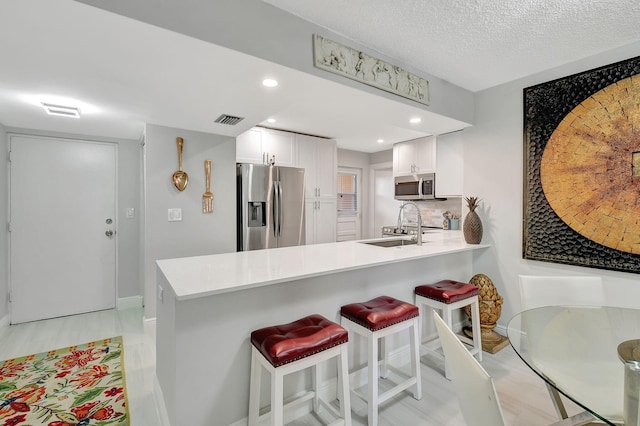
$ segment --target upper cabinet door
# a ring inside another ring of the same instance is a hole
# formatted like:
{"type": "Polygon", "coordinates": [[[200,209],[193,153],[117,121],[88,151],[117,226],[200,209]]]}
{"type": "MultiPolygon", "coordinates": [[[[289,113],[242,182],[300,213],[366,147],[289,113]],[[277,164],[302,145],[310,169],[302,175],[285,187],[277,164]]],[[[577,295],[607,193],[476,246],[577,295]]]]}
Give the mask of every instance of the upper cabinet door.
{"type": "Polygon", "coordinates": [[[415,163],[417,154],[416,145],[412,141],[407,142],[397,143],[393,145],[393,175],[396,176],[409,175],[415,173],[415,163]]]}
{"type": "Polygon", "coordinates": [[[298,159],[297,166],[305,169],[305,193],[307,198],[317,198],[321,197],[335,199],[336,195],[336,175],[337,171],[336,162],[336,157],[337,153],[336,142],[332,140],[303,135],[296,135],[296,143],[298,150],[298,159]]]}
{"type": "Polygon", "coordinates": [[[316,178],[316,171],[317,167],[316,162],[316,140],[312,137],[304,135],[296,135],[296,142],[298,150],[298,158],[297,167],[304,168],[305,170],[305,197],[308,199],[317,197],[318,192],[316,178]]]}
{"type": "Polygon", "coordinates": [[[293,133],[255,127],[236,137],[236,162],[243,163],[266,164],[273,159],[276,165],[285,166],[295,166],[296,154],[295,136],[293,133]]]}
{"type": "Polygon", "coordinates": [[[262,148],[269,160],[275,159],[275,164],[281,166],[294,166],[296,161],[295,138],[294,133],[273,130],[269,129],[263,129],[262,140],[262,148]]]}
{"type": "Polygon", "coordinates": [[[246,163],[263,164],[264,158],[262,148],[262,130],[259,128],[252,128],[236,137],[236,163],[246,163]]]}
{"type": "Polygon", "coordinates": [[[321,139],[316,142],[316,156],[318,166],[316,172],[316,182],[318,189],[318,196],[322,198],[332,199],[335,203],[336,199],[337,150],[335,140],[321,139]]]}
{"type": "Polygon", "coordinates": [[[436,171],[436,136],[430,136],[429,137],[421,138],[416,140],[416,149],[417,153],[416,164],[416,169],[417,173],[431,173],[436,171]]]}
{"type": "Polygon", "coordinates": [[[428,173],[435,172],[436,166],[436,137],[430,136],[408,141],[394,144],[393,151],[393,171],[394,176],[403,176],[421,173],[428,173]]]}

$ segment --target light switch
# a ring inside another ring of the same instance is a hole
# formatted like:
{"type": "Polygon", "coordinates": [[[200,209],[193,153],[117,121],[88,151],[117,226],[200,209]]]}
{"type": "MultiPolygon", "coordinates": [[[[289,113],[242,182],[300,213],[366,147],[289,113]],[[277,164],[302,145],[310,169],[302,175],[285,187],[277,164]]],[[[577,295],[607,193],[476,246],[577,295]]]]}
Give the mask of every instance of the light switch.
{"type": "Polygon", "coordinates": [[[180,208],[172,208],[168,209],[168,221],[182,221],[182,209],[180,208]]]}
{"type": "Polygon", "coordinates": [[[135,216],[135,209],[133,208],[126,208],[126,218],[134,218],[135,216]]]}
{"type": "Polygon", "coordinates": [[[163,297],[164,291],[162,286],[158,285],[158,289],[157,294],[158,299],[162,304],[163,302],[163,297]]]}

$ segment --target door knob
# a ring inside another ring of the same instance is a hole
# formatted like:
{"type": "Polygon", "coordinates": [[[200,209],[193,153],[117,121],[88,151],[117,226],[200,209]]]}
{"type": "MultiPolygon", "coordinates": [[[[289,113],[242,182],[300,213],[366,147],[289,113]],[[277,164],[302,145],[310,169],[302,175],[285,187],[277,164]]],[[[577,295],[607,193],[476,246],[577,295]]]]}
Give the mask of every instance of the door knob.
{"type": "Polygon", "coordinates": [[[113,236],[114,232],[111,230],[107,230],[105,233],[106,236],[109,237],[113,236]]]}

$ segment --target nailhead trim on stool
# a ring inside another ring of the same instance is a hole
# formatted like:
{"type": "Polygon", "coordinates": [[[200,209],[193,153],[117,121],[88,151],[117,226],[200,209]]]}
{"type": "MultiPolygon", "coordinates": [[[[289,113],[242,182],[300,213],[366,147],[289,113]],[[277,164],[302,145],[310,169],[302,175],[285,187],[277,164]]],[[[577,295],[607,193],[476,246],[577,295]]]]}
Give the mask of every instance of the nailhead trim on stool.
{"type": "Polygon", "coordinates": [[[313,399],[313,409],[317,413],[321,403],[334,414],[342,419],[341,425],[351,426],[350,394],[348,384],[348,354],[347,350],[348,330],[320,315],[314,314],[290,323],[262,328],[251,333],[252,355],[248,425],[254,426],[258,425],[260,406],[261,371],[264,367],[271,375],[271,425],[280,426],[284,423],[283,380],[285,375],[311,367],[315,370],[312,375],[315,389],[297,399],[313,399]],[[320,400],[318,393],[321,377],[318,364],[334,357],[338,357],[338,393],[341,397],[339,412],[329,405],[320,400]]]}
{"type": "Polygon", "coordinates": [[[368,385],[367,396],[354,392],[359,397],[367,402],[368,426],[376,426],[378,422],[378,409],[380,405],[389,399],[410,387],[415,386],[413,394],[415,399],[421,400],[422,395],[419,354],[419,311],[417,306],[386,296],[382,296],[366,302],[346,305],[341,307],[342,325],[350,331],[358,333],[367,339],[368,362],[364,368],[368,368],[368,385]],[[405,380],[380,395],[378,377],[386,378],[390,367],[388,363],[388,351],[385,342],[385,337],[399,332],[406,329],[410,330],[411,359],[412,375],[405,380]],[[382,344],[382,361],[378,360],[378,339],[382,344]]]}
{"type": "Polygon", "coordinates": [[[275,367],[300,359],[348,341],[348,332],[341,326],[319,315],[311,315],[291,323],[262,328],[251,333],[251,341],[254,346],[259,349],[263,356],[275,367]]]}
{"type": "MultiPolygon", "coordinates": [[[[425,307],[431,310],[436,309],[441,312],[441,317],[450,329],[453,329],[452,312],[466,306],[470,305],[472,316],[472,326],[473,340],[465,336],[458,335],[458,338],[463,342],[471,346],[470,353],[475,354],[479,362],[482,358],[481,333],[479,314],[479,298],[478,300],[479,289],[475,286],[467,283],[450,280],[443,280],[433,284],[422,285],[415,287],[415,302],[421,310],[422,317],[427,319],[431,318],[431,312],[426,311],[425,307]]],[[[439,347],[439,340],[436,338],[426,342],[422,342],[422,347],[428,351],[438,356],[443,358],[441,354],[437,352],[430,346],[437,341],[439,347]]],[[[450,380],[450,375],[445,359],[445,376],[450,380]]]]}
{"type": "Polygon", "coordinates": [[[445,303],[449,304],[470,297],[475,296],[479,294],[479,288],[473,285],[466,283],[450,280],[443,280],[433,284],[423,285],[415,287],[415,294],[445,303]]]}

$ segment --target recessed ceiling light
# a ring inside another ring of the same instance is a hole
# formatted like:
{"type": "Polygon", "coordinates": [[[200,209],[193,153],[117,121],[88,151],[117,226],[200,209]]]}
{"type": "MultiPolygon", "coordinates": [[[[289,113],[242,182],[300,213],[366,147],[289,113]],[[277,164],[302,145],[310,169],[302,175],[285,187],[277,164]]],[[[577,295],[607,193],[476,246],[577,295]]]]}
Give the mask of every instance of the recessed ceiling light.
{"type": "Polygon", "coordinates": [[[417,117],[416,117],[409,119],[410,123],[414,124],[419,123],[421,122],[421,118],[417,117]]]}
{"type": "Polygon", "coordinates": [[[49,115],[54,115],[59,116],[79,118],[80,116],[80,112],[79,108],[70,106],[59,105],[42,102],[41,105],[49,115]]]}
{"type": "Polygon", "coordinates": [[[378,139],[377,142],[378,143],[380,144],[384,142],[384,140],[382,139],[378,139]]]}
{"type": "Polygon", "coordinates": [[[262,82],[262,84],[266,87],[275,87],[279,84],[278,83],[276,80],[272,79],[264,79],[262,82]]]}
{"type": "Polygon", "coordinates": [[[277,121],[273,118],[270,118],[266,120],[268,121],[266,122],[270,123],[274,123],[277,121]]]}

